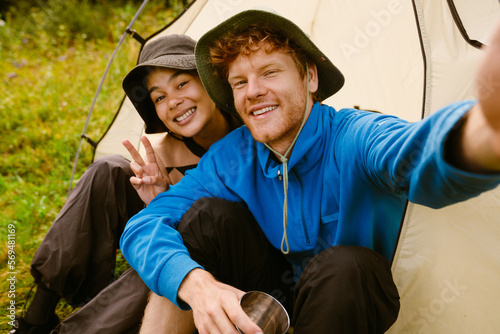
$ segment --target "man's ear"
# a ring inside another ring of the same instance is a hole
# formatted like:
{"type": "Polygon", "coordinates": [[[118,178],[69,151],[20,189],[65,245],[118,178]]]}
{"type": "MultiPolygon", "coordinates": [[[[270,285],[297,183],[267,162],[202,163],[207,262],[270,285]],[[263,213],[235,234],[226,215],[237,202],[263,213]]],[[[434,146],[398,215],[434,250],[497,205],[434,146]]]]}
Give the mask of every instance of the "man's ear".
{"type": "Polygon", "coordinates": [[[314,93],[318,91],[319,82],[317,68],[316,64],[313,62],[309,62],[308,64],[309,82],[309,91],[310,93],[314,93]]]}

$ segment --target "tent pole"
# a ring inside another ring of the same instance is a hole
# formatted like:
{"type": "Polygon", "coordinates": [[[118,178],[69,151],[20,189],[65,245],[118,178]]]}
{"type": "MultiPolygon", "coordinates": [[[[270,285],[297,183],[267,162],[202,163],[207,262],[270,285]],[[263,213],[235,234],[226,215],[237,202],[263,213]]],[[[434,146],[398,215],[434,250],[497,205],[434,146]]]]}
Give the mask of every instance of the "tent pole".
{"type": "MultiPolygon", "coordinates": [[[[113,60],[116,55],[126,36],[131,30],[132,26],[147,4],[150,0],[144,0],[122,35],[108,63],[99,85],[88,113],[87,117],[80,139],[77,151],[74,162],[71,176],[68,189],[68,196],[72,188],[72,185],[81,149],[82,143],[84,139],[91,143],[93,143],[86,134],[86,132],[89,122],[92,113],[98,96],[102,88],[105,79],[108,73],[113,60]]],[[[95,149],[95,142],[93,145],[95,149]]]]}

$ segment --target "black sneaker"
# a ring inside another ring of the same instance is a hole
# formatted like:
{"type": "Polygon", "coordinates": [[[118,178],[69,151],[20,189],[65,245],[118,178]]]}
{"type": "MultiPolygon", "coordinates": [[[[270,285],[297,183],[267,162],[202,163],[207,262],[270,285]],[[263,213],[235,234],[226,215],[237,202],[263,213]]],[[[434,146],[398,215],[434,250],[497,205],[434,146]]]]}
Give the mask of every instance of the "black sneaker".
{"type": "Polygon", "coordinates": [[[54,314],[53,316],[47,324],[39,325],[32,325],[27,322],[24,318],[15,316],[14,325],[8,334],[50,334],[53,329],[58,325],[60,321],[58,317],[54,314]]]}

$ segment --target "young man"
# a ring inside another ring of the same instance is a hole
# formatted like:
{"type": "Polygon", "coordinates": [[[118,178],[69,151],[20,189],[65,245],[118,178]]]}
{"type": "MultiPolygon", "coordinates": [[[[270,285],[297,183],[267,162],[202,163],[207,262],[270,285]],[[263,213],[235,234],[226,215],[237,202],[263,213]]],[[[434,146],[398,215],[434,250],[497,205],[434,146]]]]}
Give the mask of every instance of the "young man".
{"type": "Polygon", "coordinates": [[[197,73],[194,52],[196,42],[186,35],[168,35],[149,42],[142,50],[138,65],[128,73],[123,82],[123,88],[145,122],[147,133],[168,133],[156,142],[153,148],[147,139],[143,138],[147,156],[146,163],[128,141],[123,142],[134,158],[132,163],[120,156],[103,157],[92,164],[83,175],[41,244],[32,262],[32,274],[38,284],[37,292],[24,318],[19,318],[11,333],[35,333],[46,334],[56,327],[54,333],[137,333],[147,300],[149,291],[135,271],[128,270],[113,282],[116,252],[119,238],[128,219],[147,205],[152,198],[180,180],[186,171],[194,167],[210,145],[241,124],[239,118],[220,110],[207,94],[197,73]],[[74,306],[86,305],[60,323],[54,311],[61,296],[74,306]]]}
{"type": "MultiPolygon", "coordinates": [[[[406,200],[437,208],[467,199],[500,184],[500,92],[494,82],[483,88],[478,100],[455,103],[419,122],[411,124],[395,117],[350,109],[337,110],[319,103],[336,92],[343,86],[343,75],[296,25],[283,17],[266,11],[251,10],[235,15],[205,34],[197,44],[196,55],[199,73],[208,92],[215,102],[239,114],[245,125],[211,147],[198,166],[173,188],[157,196],[148,207],[130,220],[121,239],[124,255],[152,290],[182,308],[192,308],[194,323],[200,333],[237,333],[235,325],[245,333],[261,333],[260,329],[248,319],[238,303],[245,290],[263,290],[276,296],[290,312],[295,333],[384,333],[396,319],[399,309],[399,297],[391,275],[390,262],[406,200]]],[[[500,28],[478,75],[478,84],[499,76],[500,28]]]]}

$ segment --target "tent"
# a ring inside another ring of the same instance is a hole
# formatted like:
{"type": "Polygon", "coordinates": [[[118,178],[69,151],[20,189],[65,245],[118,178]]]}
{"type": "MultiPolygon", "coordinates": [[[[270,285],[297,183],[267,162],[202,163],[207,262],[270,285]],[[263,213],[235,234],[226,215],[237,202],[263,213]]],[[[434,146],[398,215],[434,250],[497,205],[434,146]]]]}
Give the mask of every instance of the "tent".
{"type": "MultiPolygon", "coordinates": [[[[489,35],[500,18],[500,3],[496,0],[310,0],[195,0],[175,21],[148,38],[146,42],[164,34],[184,33],[198,39],[205,31],[238,12],[249,8],[264,7],[271,8],[292,20],[304,29],[318,45],[345,74],[346,83],[343,89],[325,102],[339,109],[343,107],[355,107],[396,115],[410,121],[416,121],[451,102],[474,97],[473,79],[475,67],[482,54],[480,46],[488,43],[489,35]]],[[[500,188],[475,198],[443,209],[435,210],[408,203],[401,225],[400,235],[392,261],[394,277],[400,292],[402,305],[399,318],[388,333],[500,333],[500,287],[498,283],[500,274],[500,188]]],[[[120,143],[124,137],[139,145],[139,138],[143,131],[143,124],[130,102],[125,98],[113,123],[96,147],[95,158],[114,153],[128,154],[120,143]]]]}

